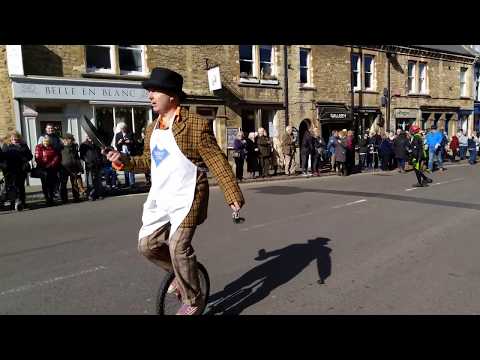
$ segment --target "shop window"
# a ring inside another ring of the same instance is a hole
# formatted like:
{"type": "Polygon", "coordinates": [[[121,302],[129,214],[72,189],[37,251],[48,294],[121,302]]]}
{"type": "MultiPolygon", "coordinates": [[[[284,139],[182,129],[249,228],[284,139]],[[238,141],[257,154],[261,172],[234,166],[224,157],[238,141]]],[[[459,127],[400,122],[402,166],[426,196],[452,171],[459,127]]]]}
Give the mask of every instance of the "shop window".
{"type": "Polygon", "coordinates": [[[300,48],[300,83],[303,87],[304,86],[312,85],[311,72],[311,49],[304,48],[300,48]]]}
{"type": "Polygon", "coordinates": [[[106,143],[111,144],[113,140],[114,132],[117,126],[121,122],[126,123],[128,130],[134,134],[137,140],[141,139],[141,135],[142,129],[146,128],[149,121],[149,117],[150,109],[147,107],[136,106],[132,107],[121,106],[115,107],[97,106],[94,110],[97,127],[102,134],[106,143]]]}
{"type": "Polygon", "coordinates": [[[267,133],[268,137],[273,138],[275,134],[274,133],[274,120],[275,112],[276,111],[272,110],[261,109],[261,127],[263,127],[267,133]]]}
{"type": "Polygon", "coordinates": [[[107,145],[112,143],[114,135],[114,126],[113,107],[95,107],[95,112],[96,126],[99,131],[103,141],[107,145]]]}
{"type": "Polygon", "coordinates": [[[217,129],[216,118],[217,108],[203,107],[197,107],[196,112],[197,110],[197,114],[209,120],[209,123],[214,133],[214,134],[216,138],[217,133],[217,129]]]}
{"type": "Polygon", "coordinates": [[[255,132],[257,131],[256,126],[256,120],[255,111],[252,109],[243,109],[241,113],[242,121],[242,130],[247,137],[250,132],[255,132]]]}
{"type": "Polygon", "coordinates": [[[136,139],[141,139],[141,134],[146,128],[148,124],[149,115],[149,111],[148,108],[142,107],[133,107],[133,126],[132,130],[136,136],[136,139]]]}

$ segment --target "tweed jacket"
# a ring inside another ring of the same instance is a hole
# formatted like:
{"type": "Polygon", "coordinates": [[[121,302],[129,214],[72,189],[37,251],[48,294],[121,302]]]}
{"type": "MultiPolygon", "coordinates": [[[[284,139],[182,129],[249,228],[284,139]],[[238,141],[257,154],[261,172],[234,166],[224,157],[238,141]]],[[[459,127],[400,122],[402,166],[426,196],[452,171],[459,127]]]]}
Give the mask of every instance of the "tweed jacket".
{"type": "MultiPolygon", "coordinates": [[[[208,168],[217,180],[223,192],[227,205],[236,202],[241,206],[245,203],[242,193],[237,183],[231,167],[225,155],[219,147],[208,120],[190,112],[185,108],[181,108],[180,114],[172,125],[172,131],[177,144],[184,155],[194,164],[200,168],[208,168]]],[[[207,217],[209,190],[207,175],[205,171],[198,171],[196,188],[193,203],[190,211],[180,226],[185,227],[192,227],[202,224],[207,217]]],[[[125,165],[125,170],[141,173],[150,171],[151,161],[150,139],[157,121],[155,120],[145,130],[144,152],[141,156],[122,157],[122,161],[125,165]]]]}

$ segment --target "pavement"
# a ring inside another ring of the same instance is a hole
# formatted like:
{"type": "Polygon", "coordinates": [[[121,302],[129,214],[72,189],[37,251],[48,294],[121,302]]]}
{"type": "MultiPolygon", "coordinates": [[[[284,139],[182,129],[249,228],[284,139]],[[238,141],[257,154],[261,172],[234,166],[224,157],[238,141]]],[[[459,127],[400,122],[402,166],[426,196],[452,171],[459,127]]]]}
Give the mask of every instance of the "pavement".
{"type": "MultiPolygon", "coordinates": [[[[210,315],[239,314],[480,314],[480,274],[478,230],[480,165],[447,164],[448,171],[432,173],[433,183],[428,188],[412,188],[416,177],[411,173],[366,173],[343,177],[298,178],[240,184],[246,200],[246,206],[240,214],[247,220],[241,224],[234,224],[220,188],[213,186],[210,192],[209,216],[205,224],[198,227],[193,244],[199,259],[210,272],[211,296],[207,311],[210,315]]],[[[100,201],[30,209],[20,213],[0,211],[1,232],[0,265],[0,314],[154,314],[156,292],[164,273],[137,253],[137,237],[141,222],[141,209],[147,195],[141,193],[107,198],[100,201]]]]}

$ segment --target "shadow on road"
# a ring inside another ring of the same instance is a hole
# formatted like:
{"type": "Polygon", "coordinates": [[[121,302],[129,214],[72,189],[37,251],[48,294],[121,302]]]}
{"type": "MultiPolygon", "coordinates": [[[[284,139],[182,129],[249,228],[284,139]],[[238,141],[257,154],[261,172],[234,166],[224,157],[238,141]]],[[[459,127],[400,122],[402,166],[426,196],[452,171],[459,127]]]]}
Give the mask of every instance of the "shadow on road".
{"type": "Polygon", "coordinates": [[[330,254],[332,250],[325,245],[331,240],[327,238],[319,237],[309,240],[305,243],[292,244],[281,249],[270,251],[260,250],[255,260],[259,261],[263,261],[272,257],[274,258],[257,266],[245,273],[238,279],[229,284],[221,291],[210,296],[208,315],[221,314],[228,315],[240,314],[245,309],[268,297],[271,292],[278,287],[290,281],[304,270],[312,261],[316,260],[319,279],[317,284],[324,284],[326,279],[331,275],[331,258],[330,254]]]}
{"type": "Polygon", "coordinates": [[[409,202],[413,202],[425,204],[443,206],[476,210],[480,210],[480,204],[475,204],[462,202],[431,199],[400,195],[356,191],[340,190],[318,189],[313,189],[283,186],[271,186],[273,187],[255,189],[254,191],[261,193],[279,195],[288,195],[311,192],[314,193],[320,193],[338,195],[346,195],[362,197],[376,198],[409,202]]]}

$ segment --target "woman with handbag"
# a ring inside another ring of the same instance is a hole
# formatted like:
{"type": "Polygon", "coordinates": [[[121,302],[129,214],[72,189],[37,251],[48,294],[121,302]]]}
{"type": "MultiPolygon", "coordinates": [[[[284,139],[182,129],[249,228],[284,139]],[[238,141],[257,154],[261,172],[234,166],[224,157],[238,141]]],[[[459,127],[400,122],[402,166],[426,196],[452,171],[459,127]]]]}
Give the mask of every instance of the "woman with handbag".
{"type": "Polygon", "coordinates": [[[3,148],[2,155],[6,163],[6,166],[4,170],[5,184],[6,185],[7,197],[10,201],[10,206],[12,210],[21,211],[25,208],[26,203],[25,186],[25,182],[27,175],[31,168],[29,162],[33,157],[28,145],[24,142],[20,133],[13,131],[10,135],[9,143],[3,148]]]}
{"type": "Polygon", "coordinates": [[[37,145],[35,149],[35,160],[37,164],[37,172],[39,173],[42,185],[42,190],[44,194],[47,205],[50,206],[54,204],[54,197],[57,175],[61,162],[61,156],[54,148],[51,143],[51,139],[48,135],[42,138],[42,143],[37,145]]]}
{"type": "Polygon", "coordinates": [[[236,169],[236,177],[237,181],[242,181],[243,179],[244,162],[246,153],[247,152],[246,147],[247,146],[246,141],[244,138],[244,133],[241,131],[239,131],[236,136],[233,146],[234,150],[233,151],[233,157],[235,161],[236,169]]]}

